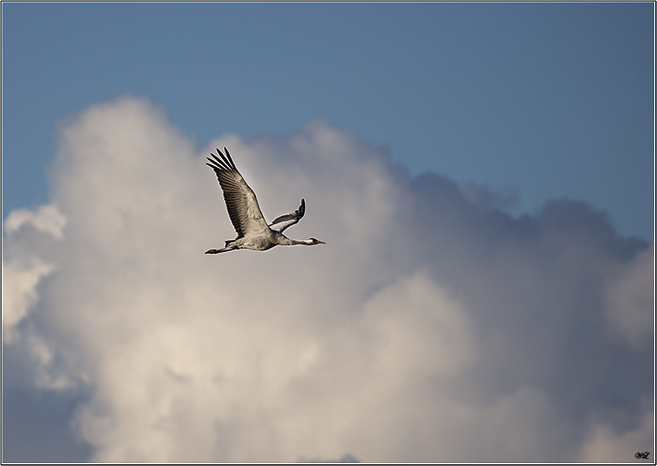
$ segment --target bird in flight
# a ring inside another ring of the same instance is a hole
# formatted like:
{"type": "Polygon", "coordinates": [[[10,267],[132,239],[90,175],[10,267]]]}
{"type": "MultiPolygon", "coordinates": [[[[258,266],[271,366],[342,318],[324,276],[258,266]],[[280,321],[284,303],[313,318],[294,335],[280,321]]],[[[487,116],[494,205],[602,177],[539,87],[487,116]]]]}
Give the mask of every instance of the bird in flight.
{"type": "Polygon", "coordinates": [[[212,168],[216,175],[220,184],[230,219],[237,233],[237,239],[225,241],[225,247],[218,249],[210,249],[204,254],[215,254],[240,249],[249,249],[262,251],[270,249],[278,245],[316,245],[325,243],[312,237],[305,240],[293,240],[282,234],[285,229],[299,222],[305,213],[305,202],[302,198],[300,207],[294,212],[276,218],[271,224],[267,224],[260,209],[256,196],[237,169],[227,149],[224,147],[225,155],[217,148],[218,156],[212,153],[206,164],[212,168]]]}

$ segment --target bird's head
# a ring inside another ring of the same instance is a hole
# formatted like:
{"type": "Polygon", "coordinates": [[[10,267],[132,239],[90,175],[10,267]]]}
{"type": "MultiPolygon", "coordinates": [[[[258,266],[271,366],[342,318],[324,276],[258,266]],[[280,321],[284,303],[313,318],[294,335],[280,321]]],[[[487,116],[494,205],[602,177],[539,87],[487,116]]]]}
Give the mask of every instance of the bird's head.
{"type": "Polygon", "coordinates": [[[325,244],[327,244],[326,243],[315,238],[312,237],[306,240],[305,239],[306,244],[310,245],[325,244]]]}

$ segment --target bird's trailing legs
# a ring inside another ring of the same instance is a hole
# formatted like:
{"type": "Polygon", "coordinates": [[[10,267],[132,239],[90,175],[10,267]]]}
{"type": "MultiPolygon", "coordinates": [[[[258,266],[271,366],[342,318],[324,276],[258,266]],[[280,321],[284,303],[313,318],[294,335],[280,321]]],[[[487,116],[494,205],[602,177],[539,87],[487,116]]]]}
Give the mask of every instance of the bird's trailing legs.
{"type": "Polygon", "coordinates": [[[210,249],[205,252],[205,254],[217,254],[219,253],[231,251],[236,249],[238,248],[228,247],[223,247],[225,248],[217,249],[210,249]]]}

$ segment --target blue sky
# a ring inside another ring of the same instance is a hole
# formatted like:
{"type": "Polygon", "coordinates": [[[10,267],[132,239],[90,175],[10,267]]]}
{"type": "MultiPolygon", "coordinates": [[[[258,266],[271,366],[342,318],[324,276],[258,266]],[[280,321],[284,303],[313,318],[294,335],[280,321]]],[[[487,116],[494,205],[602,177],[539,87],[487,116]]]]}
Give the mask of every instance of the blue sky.
{"type": "Polygon", "coordinates": [[[619,233],[651,239],[653,231],[653,4],[49,4],[4,4],[3,9],[3,198],[4,218],[12,208],[36,206],[47,201],[47,168],[54,154],[56,122],[124,92],[146,97],[164,109],[172,122],[201,147],[217,135],[233,132],[247,138],[266,133],[290,134],[311,119],[322,118],[377,145],[388,147],[393,160],[404,163],[414,175],[430,170],[460,181],[472,181],[497,190],[515,190],[519,198],[510,211],[534,213],[547,199],[571,198],[588,202],[596,209],[608,211],[619,233]]]}

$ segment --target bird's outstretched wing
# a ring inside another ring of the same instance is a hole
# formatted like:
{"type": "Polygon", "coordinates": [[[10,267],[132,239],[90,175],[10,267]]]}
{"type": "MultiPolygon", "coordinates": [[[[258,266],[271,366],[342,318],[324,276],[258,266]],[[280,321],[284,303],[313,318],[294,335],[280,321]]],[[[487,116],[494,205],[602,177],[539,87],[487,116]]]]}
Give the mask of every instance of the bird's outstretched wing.
{"type": "Polygon", "coordinates": [[[264,232],[268,227],[260,209],[256,196],[237,169],[227,149],[224,147],[225,155],[217,148],[218,154],[221,158],[211,153],[206,164],[214,170],[220,184],[229,216],[239,238],[264,232]]]}
{"type": "Polygon", "coordinates": [[[291,226],[299,222],[300,219],[304,216],[305,212],[305,202],[302,198],[300,207],[296,211],[279,217],[274,220],[269,226],[272,230],[281,233],[286,229],[291,226]]]}

